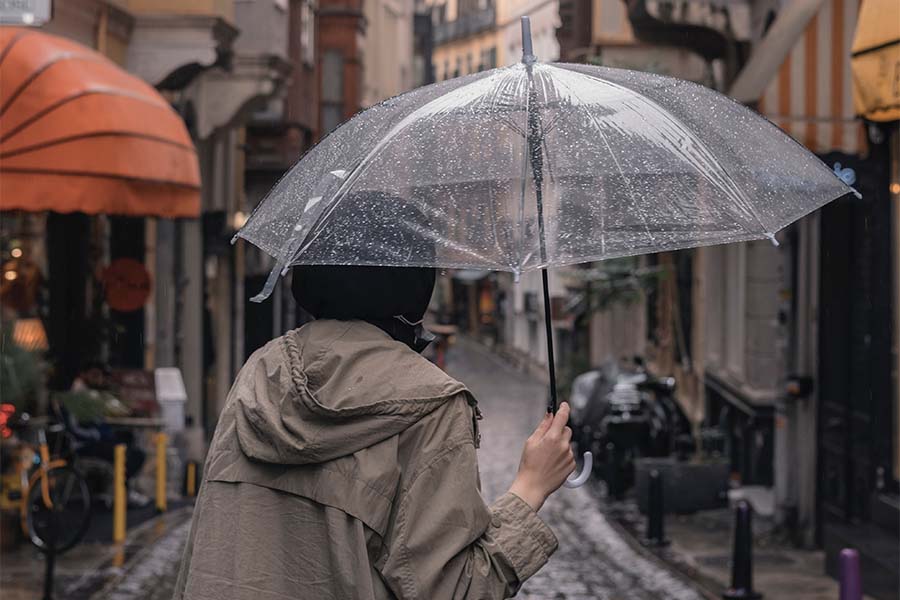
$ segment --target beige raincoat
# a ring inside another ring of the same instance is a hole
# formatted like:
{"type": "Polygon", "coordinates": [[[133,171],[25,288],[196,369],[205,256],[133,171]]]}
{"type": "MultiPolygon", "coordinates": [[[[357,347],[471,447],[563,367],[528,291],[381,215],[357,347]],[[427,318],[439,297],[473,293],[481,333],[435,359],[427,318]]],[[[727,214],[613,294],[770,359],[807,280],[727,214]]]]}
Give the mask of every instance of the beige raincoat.
{"type": "Polygon", "coordinates": [[[488,508],[480,495],[476,454],[479,415],[475,401],[465,387],[419,355],[367,322],[320,320],[293,331],[257,350],[238,375],[214,436],[176,590],[175,600],[265,600],[498,599],[514,595],[523,581],[535,573],[558,547],[553,533],[524,501],[508,492],[488,508]]]}

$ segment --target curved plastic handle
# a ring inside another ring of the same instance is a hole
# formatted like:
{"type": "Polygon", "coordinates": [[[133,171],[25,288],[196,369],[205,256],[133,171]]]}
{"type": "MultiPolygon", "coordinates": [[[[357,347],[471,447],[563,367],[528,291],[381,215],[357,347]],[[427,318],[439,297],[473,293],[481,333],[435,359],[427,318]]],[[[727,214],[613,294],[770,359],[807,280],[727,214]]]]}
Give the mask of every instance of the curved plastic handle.
{"type": "Polygon", "coordinates": [[[570,476],[563,485],[568,488],[576,488],[581,486],[586,483],[592,473],[593,461],[592,453],[589,451],[584,453],[583,458],[583,463],[581,471],[577,476],[570,476]]]}

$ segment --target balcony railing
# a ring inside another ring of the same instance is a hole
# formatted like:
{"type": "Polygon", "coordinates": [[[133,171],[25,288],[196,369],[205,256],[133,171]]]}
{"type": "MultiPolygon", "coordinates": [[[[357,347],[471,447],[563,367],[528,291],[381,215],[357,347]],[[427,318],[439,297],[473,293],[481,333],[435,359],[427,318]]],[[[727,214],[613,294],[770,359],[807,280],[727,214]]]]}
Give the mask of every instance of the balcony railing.
{"type": "Polygon", "coordinates": [[[437,24],[434,29],[434,44],[438,45],[471,36],[491,28],[495,25],[496,12],[494,7],[461,15],[456,20],[437,24]]]}

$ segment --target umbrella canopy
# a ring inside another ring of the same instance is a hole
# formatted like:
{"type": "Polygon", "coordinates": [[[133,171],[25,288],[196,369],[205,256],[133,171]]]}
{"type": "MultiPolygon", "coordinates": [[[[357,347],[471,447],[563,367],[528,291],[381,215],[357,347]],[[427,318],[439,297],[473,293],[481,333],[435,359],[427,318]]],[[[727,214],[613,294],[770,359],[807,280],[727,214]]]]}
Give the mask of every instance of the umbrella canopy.
{"type": "MultiPolygon", "coordinates": [[[[814,155],[755,112],[703,86],[657,75],[585,65],[539,64],[533,55],[528,17],[522,17],[523,63],[417,89],[389,100],[358,115],[317,145],[276,185],[237,234],[271,254],[277,262],[262,292],[252,300],[262,301],[291,264],[328,264],[474,268],[522,272],[541,268],[550,388],[549,412],[556,412],[557,398],[547,267],[653,252],[763,238],[775,241],[774,232],[834,199],[853,191],[814,155]]],[[[593,461],[588,451],[580,474],[565,483],[572,488],[583,484],[590,475],[593,461]]]]}
{"type": "Polygon", "coordinates": [[[12,210],[101,213],[141,216],[198,217],[200,206],[200,175],[195,149],[182,119],[154,88],[126,72],[99,53],[69,40],[31,29],[0,27],[0,210],[12,210]]]}
{"type": "Polygon", "coordinates": [[[432,85],[398,96],[357,115],[312,149],[269,193],[238,234],[277,258],[281,268],[294,263],[417,266],[491,269],[516,272],[622,256],[770,237],[789,223],[852,190],[814,155],[757,113],[706,87],[658,75],[585,65],[536,63],[514,65],[432,85]],[[392,236],[373,235],[368,223],[386,216],[385,198],[400,198],[416,207],[426,220],[397,218],[396,225],[408,247],[397,250],[392,236]],[[542,194],[543,237],[537,199],[542,194]]]}

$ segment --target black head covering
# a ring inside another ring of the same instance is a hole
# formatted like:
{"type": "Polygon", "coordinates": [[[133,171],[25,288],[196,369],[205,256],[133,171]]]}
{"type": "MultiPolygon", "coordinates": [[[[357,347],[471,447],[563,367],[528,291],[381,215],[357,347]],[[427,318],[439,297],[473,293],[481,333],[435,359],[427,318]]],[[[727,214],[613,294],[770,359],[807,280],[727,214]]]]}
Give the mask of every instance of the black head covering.
{"type": "MultiPolygon", "coordinates": [[[[400,267],[320,264],[295,266],[292,270],[292,292],[299,305],[316,319],[364,320],[377,326],[397,340],[420,352],[435,338],[421,325],[435,285],[436,269],[428,267],[400,267]]],[[[379,193],[364,192],[347,196],[329,219],[330,225],[303,255],[310,261],[328,261],[328,253],[337,250],[344,256],[356,256],[361,263],[396,263],[411,260],[430,262],[434,257],[434,245],[421,236],[421,229],[427,226],[424,215],[405,200],[379,193]]]]}

